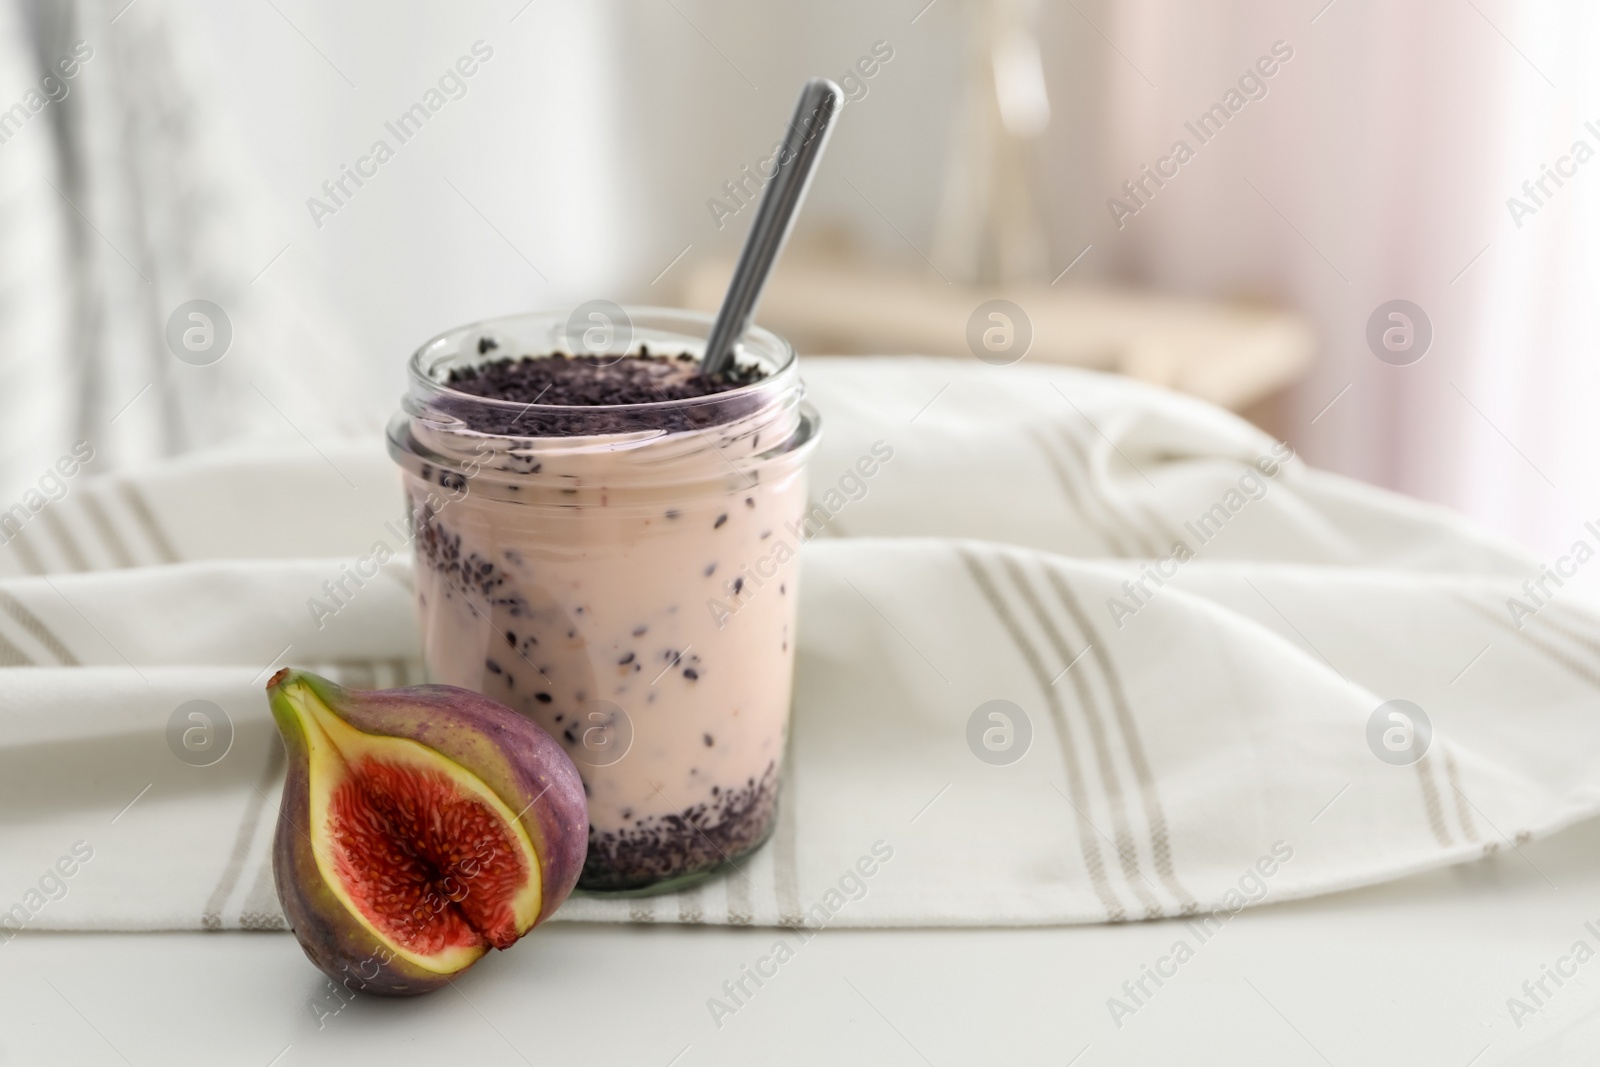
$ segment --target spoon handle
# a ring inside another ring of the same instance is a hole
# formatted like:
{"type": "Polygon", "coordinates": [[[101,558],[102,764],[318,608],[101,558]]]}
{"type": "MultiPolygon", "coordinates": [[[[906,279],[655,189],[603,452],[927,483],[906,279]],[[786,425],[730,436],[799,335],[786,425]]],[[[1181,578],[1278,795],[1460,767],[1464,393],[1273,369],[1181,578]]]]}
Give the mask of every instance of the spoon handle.
{"type": "Polygon", "coordinates": [[[704,374],[714,377],[725,370],[732,358],[735,344],[749,326],[762,291],[798,213],[816,165],[821,156],[844,96],[838,86],[827,78],[813,78],[804,85],[778,155],[779,167],[767,186],[707,342],[702,365],[704,374]]]}

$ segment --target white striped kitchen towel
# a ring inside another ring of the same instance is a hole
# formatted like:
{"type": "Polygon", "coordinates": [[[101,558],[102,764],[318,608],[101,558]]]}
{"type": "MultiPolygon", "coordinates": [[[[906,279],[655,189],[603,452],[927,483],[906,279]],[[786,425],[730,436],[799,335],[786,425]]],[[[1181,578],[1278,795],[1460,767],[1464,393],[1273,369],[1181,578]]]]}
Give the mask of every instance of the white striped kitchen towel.
{"type": "MultiPolygon", "coordinates": [[[[790,765],[774,838],[735,873],[683,893],[626,901],[573,898],[558,917],[585,920],[871,926],[1090,923],[1202,912],[1218,923],[1238,907],[1358,886],[1519,846],[1600,810],[1600,610],[1533,560],[1450,514],[1305,468],[1282,447],[1224,412],[1124,381],[1063,369],[886,359],[815,361],[806,371],[826,432],[811,465],[814,513],[826,532],[806,545],[790,765]],[[856,461],[880,442],[893,454],[867,477],[856,461]]],[[[66,480],[64,495],[14,521],[0,558],[0,718],[0,904],[37,929],[282,928],[266,859],[283,762],[261,689],[272,668],[292,662],[365,687],[418,682],[407,563],[396,559],[319,631],[305,600],[376,541],[397,542],[397,477],[375,440],[313,450],[213,455],[123,476],[66,480]],[[204,768],[179,761],[166,740],[176,711],[200,699],[226,712],[226,754],[204,768]]]]}

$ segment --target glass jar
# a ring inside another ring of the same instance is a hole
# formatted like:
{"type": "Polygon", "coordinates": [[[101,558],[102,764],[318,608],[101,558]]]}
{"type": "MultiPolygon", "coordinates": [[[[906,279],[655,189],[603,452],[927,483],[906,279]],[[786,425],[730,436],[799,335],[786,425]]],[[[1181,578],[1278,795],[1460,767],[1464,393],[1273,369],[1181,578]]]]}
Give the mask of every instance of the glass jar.
{"type": "MultiPolygon", "coordinates": [[[[426,670],[432,681],[478,690],[531,718],[564,744],[584,779],[590,815],[589,852],[579,887],[598,892],[665,891],[699,879],[759,846],[771,830],[785,748],[793,675],[797,564],[807,500],[803,462],[818,438],[819,418],[805,403],[793,348],[771,332],[752,327],[737,347],[736,363],[763,373],[751,384],[697,399],[597,406],[527,404],[472,395],[449,387],[451,372],[508,357],[544,357],[583,349],[564,314],[543,313],[489,320],[450,331],[424,344],[410,360],[408,394],[388,429],[389,452],[402,468],[413,534],[416,603],[426,670]]],[[[619,308],[595,362],[644,353],[699,360],[712,320],[695,312],[619,308]]]]}

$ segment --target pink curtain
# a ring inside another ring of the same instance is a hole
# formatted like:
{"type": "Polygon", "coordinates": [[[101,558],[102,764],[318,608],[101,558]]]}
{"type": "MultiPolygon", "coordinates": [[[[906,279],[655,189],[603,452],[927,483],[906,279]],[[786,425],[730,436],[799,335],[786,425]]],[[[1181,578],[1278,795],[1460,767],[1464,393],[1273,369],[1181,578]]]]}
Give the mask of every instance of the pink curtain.
{"type": "Polygon", "coordinates": [[[1291,399],[1283,432],[1310,461],[1460,509],[1544,550],[1565,549],[1600,509],[1592,506],[1597,431],[1593,315],[1600,163],[1567,159],[1580,139],[1600,153],[1600,104],[1592,55],[1600,13],[1581,3],[1516,4],[1505,0],[1443,0],[1184,3],[1180,0],[1137,0],[1082,10],[1080,29],[1103,47],[1101,75],[1107,86],[1103,197],[1116,196],[1183,138],[1195,152],[1118,227],[1104,201],[1083,209],[1082,227],[1116,272],[1165,288],[1225,297],[1265,298],[1297,308],[1315,324],[1321,343],[1321,360],[1291,399]],[[1432,345],[1420,361],[1398,367],[1377,358],[1366,341],[1368,319],[1379,305],[1396,298],[1415,302],[1432,322],[1432,345]],[[1223,128],[1204,143],[1186,126],[1268,66],[1273,73],[1245,83],[1223,128]],[[1544,163],[1571,172],[1559,188],[1549,177],[1532,214],[1507,209],[1510,196],[1532,204],[1522,185],[1540,179],[1544,163]],[[1256,67],[1275,47],[1292,57],[1256,67]]]}

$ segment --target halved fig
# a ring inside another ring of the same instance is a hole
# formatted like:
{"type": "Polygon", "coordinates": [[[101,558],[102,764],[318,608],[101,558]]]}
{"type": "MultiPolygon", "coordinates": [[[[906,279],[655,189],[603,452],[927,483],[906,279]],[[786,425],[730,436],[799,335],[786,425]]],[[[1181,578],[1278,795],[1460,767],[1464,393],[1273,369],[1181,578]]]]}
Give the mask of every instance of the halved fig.
{"type": "Polygon", "coordinates": [[[465,970],[490,948],[506,949],[557,908],[569,896],[581,870],[587,846],[587,813],[581,779],[562,747],[537,725],[484,696],[449,686],[422,686],[380,691],[352,691],[305,671],[281,670],[268,682],[269,703],[290,757],[273,852],[275,884],[286,917],[308,957],[331,978],[359,991],[403,996],[431,991],[465,970]]]}

